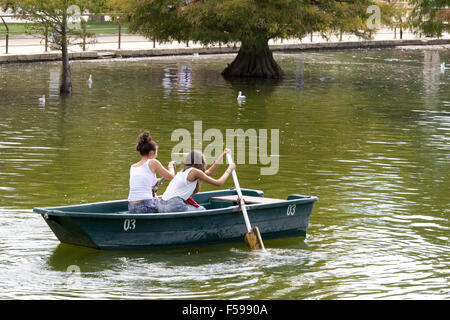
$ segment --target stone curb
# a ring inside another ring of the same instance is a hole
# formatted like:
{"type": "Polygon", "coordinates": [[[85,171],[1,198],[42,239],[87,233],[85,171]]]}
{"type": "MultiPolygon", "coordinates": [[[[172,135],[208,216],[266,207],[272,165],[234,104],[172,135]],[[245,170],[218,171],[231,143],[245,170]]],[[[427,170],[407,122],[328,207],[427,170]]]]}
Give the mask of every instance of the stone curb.
{"type": "MultiPolygon", "coordinates": [[[[188,48],[166,49],[127,49],[105,50],[88,51],[69,53],[70,60],[84,60],[114,58],[150,57],[163,56],[187,55],[198,54],[222,54],[237,53],[240,48],[221,47],[223,48],[188,48]]],[[[428,40],[422,39],[418,40],[388,40],[366,41],[341,42],[319,43],[289,44],[279,44],[270,46],[271,50],[275,52],[290,51],[329,50],[368,48],[385,48],[401,46],[450,45],[450,39],[432,39],[428,40]]],[[[57,61],[61,59],[61,53],[50,52],[52,53],[20,54],[0,54],[0,64],[11,63],[57,61]]]]}

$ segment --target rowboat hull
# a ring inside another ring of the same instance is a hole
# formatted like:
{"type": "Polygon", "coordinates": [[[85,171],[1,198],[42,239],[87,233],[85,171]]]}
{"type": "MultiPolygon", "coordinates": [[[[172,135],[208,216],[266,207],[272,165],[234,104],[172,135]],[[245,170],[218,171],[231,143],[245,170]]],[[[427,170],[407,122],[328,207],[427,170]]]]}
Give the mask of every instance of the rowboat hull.
{"type": "MultiPolygon", "coordinates": [[[[225,190],[199,193],[195,196],[195,200],[206,207],[207,211],[186,212],[155,214],[131,214],[127,212],[127,202],[123,200],[119,201],[103,202],[82,205],[50,208],[35,208],[34,212],[41,214],[58,239],[63,243],[71,244],[105,250],[141,250],[212,245],[237,242],[241,242],[246,232],[246,227],[239,206],[231,202],[212,200],[211,198],[236,194],[235,190],[225,190]]],[[[258,226],[263,239],[269,239],[301,236],[305,236],[313,206],[317,198],[292,194],[288,199],[273,203],[257,203],[248,205],[247,210],[252,225],[258,226]]],[[[263,193],[257,190],[243,189],[243,195],[262,197],[263,193]]]]}

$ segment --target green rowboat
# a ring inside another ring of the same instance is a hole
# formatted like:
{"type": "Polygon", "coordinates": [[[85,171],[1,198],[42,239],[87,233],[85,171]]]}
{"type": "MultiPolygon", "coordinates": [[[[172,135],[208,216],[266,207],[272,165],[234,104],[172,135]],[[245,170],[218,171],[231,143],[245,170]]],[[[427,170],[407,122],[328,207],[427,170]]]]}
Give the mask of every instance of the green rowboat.
{"type": "MultiPolygon", "coordinates": [[[[60,207],[34,208],[34,212],[41,214],[44,219],[59,240],[64,243],[94,248],[102,250],[141,250],[209,245],[215,245],[227,243],[242,243],[243,238],[247,231],[240,207],[237,202],[237,195],[234,189],[207,192],[202,192],[194,195],[194,200],[208,210],[204,211],[167,213],[130,214],[127,210],[128,202],[124,200],[93,203],[60,207]]],[[[301,236],[305,236],[314,202],[318,200],[317,197],[292,194],[285,200],[269,198],[265,198],[262,191],[250,189],[242,189],[249,217],[253,225],[258,226],[263,239],[270,239],[301,236]]]]}

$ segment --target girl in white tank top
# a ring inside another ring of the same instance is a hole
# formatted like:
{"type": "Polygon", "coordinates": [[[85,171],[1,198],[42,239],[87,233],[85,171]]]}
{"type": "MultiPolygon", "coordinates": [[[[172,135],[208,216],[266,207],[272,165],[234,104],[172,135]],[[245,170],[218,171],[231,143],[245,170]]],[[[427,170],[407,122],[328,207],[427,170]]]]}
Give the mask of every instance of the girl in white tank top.
{"type": "Polygon", "coordinates": [[[156,173],[152,172],[149,166],[150,159],[147,159],[143,165],[139,166],[130,166],[130,177],[129,181],[130,189],[128,199],[128,201],[136,201],[148,199],[153,199],[152,188],[157,182],[156,173]]]}
{"type": "Polygon", "coordinates": [[[130,174],[129,185],[130,187],[128,199],[128,211],[131,213],[152,213],[157,212],[157,198],[153,195],[152,188],[157,182],[156,172],[165,178],[165,179],[170,180],[174,177],[174,166],[173,162],[169,163],[168,170],[166,170],[156,158],[157,157],[158,145],[151,139],[149,132],[144,132],[139,136],[136,148],[141,154],[141,160],[130,167],[130,174]]]}
{"type": "Polygon", "coordinates": [[[220,179],[215,179],[210,177],[218,167],[218,163],[222,161],[222,159],[229,149],[225,149],[225,150],[207,171],[205,159],[201,152],[195,150],[190,153],[186,158],[183,171],[177,173],[173,180],[169,184],[158,204],[158,212],[179,212],[197,210],[205,210],[205,208],[196,204],[196,203],[191,196],[199,191],[199,186],[200,180],[216,186],[222,186],[235,167],[234,163],[230,165],[220,179]]]}
{"type": "Polygon", "coordinates": [[[188,175],[194,167],[192,167],[182,171],[178,172],[168,186],[166,190],[161,198],[166,201],[170,199],[175,197],[179,197],[183,199],[183,200],[187,200],[194,192],[196,188],[198,182],[197,180],[191,181],[193,182],[187,180],[188,175]]]}

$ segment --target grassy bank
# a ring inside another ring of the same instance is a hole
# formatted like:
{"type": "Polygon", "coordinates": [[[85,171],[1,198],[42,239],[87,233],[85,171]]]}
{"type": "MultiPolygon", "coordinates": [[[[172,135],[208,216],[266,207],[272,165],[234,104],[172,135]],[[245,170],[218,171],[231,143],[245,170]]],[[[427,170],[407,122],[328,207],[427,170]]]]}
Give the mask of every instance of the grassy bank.
{"type": "MultiPolygon", "coordinates": [[[[87,30],[92,33],[96,35],[113,35],[118,34],[118,24],[114,22],[88,22],[87,26],[87,30]]],[[[32,23],[8,23],[10,37],[22,37],[28,34],[37,34],[36,30],[31,30],[32,23]]],[[[6,30],[5,26],[0,22],[0,38],[4,38],[6,30]]],[[[128,31],[128,27],[126,24],[122,24],[122,33],[127,35],[128,31]]]]}

